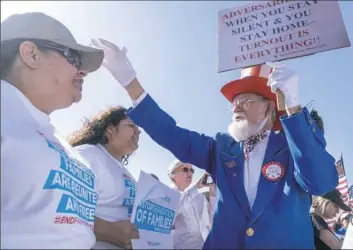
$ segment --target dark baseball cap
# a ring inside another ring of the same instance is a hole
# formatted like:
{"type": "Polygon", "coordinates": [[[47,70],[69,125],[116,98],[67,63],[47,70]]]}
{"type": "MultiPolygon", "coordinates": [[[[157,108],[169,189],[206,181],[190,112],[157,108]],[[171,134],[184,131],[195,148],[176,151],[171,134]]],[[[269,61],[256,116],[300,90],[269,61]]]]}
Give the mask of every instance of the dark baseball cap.
{"type": "Polygon", "coordinates": [[[341,193],[336,189],[333,190],[323,195],[322,197],[327,199],[329,200],[337,206],[343,210],[347,211],[351,211],[352,210],[349,206],[345,204],[341,197],[341,193]]]}
{"type": "Polygon", "coordinates": [[[1,42],[5,41],[21,39],[36,39],[50,41],[62,46],[67,47],[80,52],[82,63],[80,69],[90,72],[96,71],[101,66],[104,56],[103,50],[98,49],[82,45],[78,43],[68,28],[60,22],[52,17],[40,12],[29,12],[31,13],[15,14],[10,16],[1,23],[1,42]]]}

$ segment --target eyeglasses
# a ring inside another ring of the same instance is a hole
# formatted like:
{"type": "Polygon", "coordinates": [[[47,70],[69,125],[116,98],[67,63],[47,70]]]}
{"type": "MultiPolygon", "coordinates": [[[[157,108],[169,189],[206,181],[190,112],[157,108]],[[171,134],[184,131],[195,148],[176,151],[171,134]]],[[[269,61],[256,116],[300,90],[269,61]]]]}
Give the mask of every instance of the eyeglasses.
{"type": "Polygon", "coordinates": [[[229,112],[233,113],[236,108],[240,107],[242,110],[247,111],[249,109],[251,101],[252,102],[257,102],[255,101],[265,100],[264,98],[260,98],[254,99],[248,98],[246,99],[234,101],[230,104],[230,106],[228,110],[229,112]]]}
{"type": "Polygon", "coordinates": [[[238,107],[240,107],[244,110],[248,110],[251,102],[255,102],[260,100],[262,99],[246,99],[242,100],[234,101],[232,103],[234,109],[238,107]]]}
{"type": "Polygon", "coordinates": [[[77,51],[70,48],[64,47],[57,44],[48,42],[48,43],[39,44],[37,45],[39,48],[43,48],[55,51],[57,52],[65,58],[70,64],[74,66],[78,69],[80,68],[82,64],[82,60],[80,52],[77,51]]]}
{"type": "Polygon", "coordinates": [[[192,168],[184,167],[180,169],[181,172],[188,173],[190,171],[193,175],[195,171],[193,168],[192,168]]]}

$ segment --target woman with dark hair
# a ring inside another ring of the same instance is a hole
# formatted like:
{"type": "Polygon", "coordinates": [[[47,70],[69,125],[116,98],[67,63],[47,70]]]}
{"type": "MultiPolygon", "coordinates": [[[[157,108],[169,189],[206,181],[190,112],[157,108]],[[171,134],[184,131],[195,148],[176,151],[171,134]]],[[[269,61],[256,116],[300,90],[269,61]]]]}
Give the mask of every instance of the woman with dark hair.
{"type": "MultiPolygon", "coordinates": [[[[80,130],[73,133],[69,138],[69,142],[82,157],[90,164],[96,175],[97,185],[99,197],[97,203],[95,224],[104,223],[101,219],[112,222],[121,222],[121,230],[125,230],[125,234],[121,233],[121,243],[110,242],[105,232],[95,231],[97,241],[94,247],[96,249],[110,249],[116,246],[127,248],[131,247],[131,238],[138,238],[138,232],[135,226],[130,222],[129,217],[131,216],[136,190],[136,182],[134,178],[124,166],[128,164],[128,157],[138,148],[138,144],[140,131],[136,125],[128,118],[124,107],[119,106],[112,108],[108,108],[101,113],[96,115],[91,119],[86,121],[80,130]]],[[[119,232],[107,232],[116,234],[119,232]]]]}

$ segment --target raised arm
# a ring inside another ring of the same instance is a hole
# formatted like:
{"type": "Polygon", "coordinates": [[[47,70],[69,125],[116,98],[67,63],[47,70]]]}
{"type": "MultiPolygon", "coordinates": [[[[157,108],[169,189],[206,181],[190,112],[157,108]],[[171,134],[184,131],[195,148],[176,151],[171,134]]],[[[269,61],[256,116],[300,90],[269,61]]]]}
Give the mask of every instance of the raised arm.
{"type": "Polygon", "coordinates": [[[334,158],[326,151],[326,142],[322,132],[313,120],[310,114],[306,108],[302,109],[299,102],[298,75],[293,71],[279,63],[270,63],[273,70],[268,83],[274,93],[278,91],[283,94],[287,113],[287,116],[281,118],[281,120],[286,137],[293,160],[295,169],[294,174],[296,181],[303,190],[313,195],[321,195],[334,189],[338,183],[338,176],[334,162],[334,158]]]}
{"type": "Polygon", "coordinates": [[[296,181],[303,190],[313,195],[321,195],[334,189],[338,184],[338,176],[334,158],[325,150],[326,142],[321,131],[312,119],[307,109],[306,108],[298,113],[289,117],[285,117],[281,119],[288,143],[291,154],[294,161],[295,170],[294,174],[296,181]]]}
{"type": "Polygon", "coordinates": [[[115,45],[103,39],[91,40],[94,46],[104,50],[105,56],[103,64],[108,70],[128,93],[135,107],[128,110],[129,117],[149,135],[154,141],[174,154],[174,156],[183,162],[192,164],[213,174],[212,167],[214,160],[215,140],[211,137],[192,131],[177,126],[176,121],[159,107],[156,103],[145,91],[139,82],[136,78],[136,74],[129,60],[126,56],[126,49],[120,49],[115,45]]]}

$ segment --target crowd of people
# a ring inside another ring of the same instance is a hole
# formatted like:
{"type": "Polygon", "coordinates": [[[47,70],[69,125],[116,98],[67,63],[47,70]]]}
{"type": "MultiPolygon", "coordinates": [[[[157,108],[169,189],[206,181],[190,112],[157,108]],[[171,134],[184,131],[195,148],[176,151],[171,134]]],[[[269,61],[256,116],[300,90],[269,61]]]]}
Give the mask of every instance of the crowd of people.
{"type": "Polygon", "coordinates": [[[212,137],[179,127],[174,119],[158,105],[142,86],[125,50],[104,39],[93,39],[90,47],[78,44],[68,28],[52,17],[37,12],[12,15],[1,23],[1,225],[1,249],[33,248],[100,249],[132,249],[132,239],[139,239],[139,230],[130,220],[136,192],[137,182],[126,167],[132,154],[139,148],[140,127],[158,144],[172,153],[176,158],[166,170],[172,183],[170,187],[181,194],[180,205],[172,226],[174,249],[242,249],[261,248],[284,249],[334,249],[353,248],[353,236],[351,208],[345,205],[336,189],[338,178],[334,159],[326,150],[323,122],[318,114],[301,105],[299,98],[300,87],[297,73],[280,63],[270,63],[241,70],[241,78],[225,84],[220,91],[233,107],[232,120],[227,133],[219,133],[212,137]],[[87,120],[81,128],[65,139],[58,134],[48,118],[51,113],[80,101],[84,77],[97,70],[102,64],[131,98],[132,108],[118,106],[109,108],[87,120]],[[334,233],[328,226],[325,220],[333,217],[342,210],[347,211],[340,216],[341,227],[334,233]],[[205,174],[193,185],[194,166],[204,170],[205,174]],[[278,110],[277,95],[284,95],[285,111],[278,110]],[[198,191],[205,187],[210,188],[207,197],[198,191]]]}

